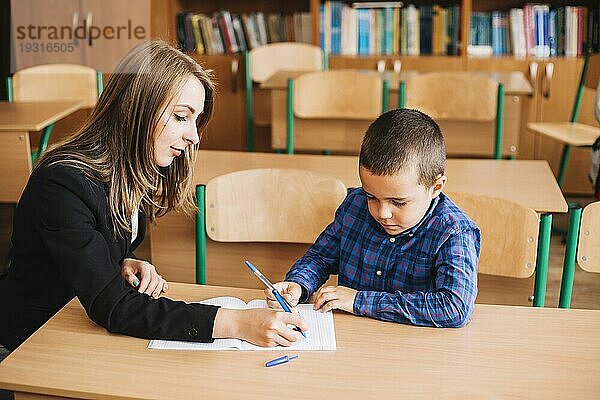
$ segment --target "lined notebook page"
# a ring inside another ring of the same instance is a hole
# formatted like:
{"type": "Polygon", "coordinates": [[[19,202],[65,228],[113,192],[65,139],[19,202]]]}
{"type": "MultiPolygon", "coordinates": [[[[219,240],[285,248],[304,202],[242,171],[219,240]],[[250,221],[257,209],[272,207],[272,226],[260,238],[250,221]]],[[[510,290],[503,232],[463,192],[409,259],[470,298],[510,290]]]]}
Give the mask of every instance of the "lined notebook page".
{"type": "MultiPolygon", "coordinates": [[[[302,337],[291,346],[285,349],[302,351],[305,350],[336,350],[336,345],[335,332],[332,312],[322,313],[318,311],[314,311],[311,304],[302,304],[297,307],[299,314],[303,316],[311,329],[305,333],[307,338],[302,337]]],[[[238,339],[217,339],[212,343],[204,343],[162,340],[154,340],[150,341],[148,348],[153,349],[176,350],[281,350],[282,346],[268,347],[260,347],[238,339]]],[[[231,297],[220,297],[202,301],[203,304],[218,305],[228,308],[267,308],[265,300],[252,300],[247,306],[242,300],[231,297]]]]}

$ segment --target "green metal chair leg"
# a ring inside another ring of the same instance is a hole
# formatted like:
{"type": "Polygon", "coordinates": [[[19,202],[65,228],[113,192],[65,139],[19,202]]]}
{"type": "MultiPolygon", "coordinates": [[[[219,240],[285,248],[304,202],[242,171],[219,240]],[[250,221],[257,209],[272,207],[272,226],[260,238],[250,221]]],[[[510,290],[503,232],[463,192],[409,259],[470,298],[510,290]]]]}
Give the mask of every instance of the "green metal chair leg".
{"type": "Polygon", "coordinates": [[[495,130],[494,156],[494,159],[501,159],[502,155],[503,129],[504,105],[504,94],[505,92],[503,84],[498,84],[497,101],[496,119],[495,130]]]}
{"type": "Polygon", "coordinates": [[[534,296],[533,306],[537,307],[544,307],[546,291],[547,279],[548,263],[550,243],[551,236],[552,218],[552,214],[542,214],[540,221],[540,228],[538,242],[537,261],[535,277],[534,296]]]}
{"type": "Polygon", "coordinates": [[[245,52],[245,77],[246,99],[246,145],[247,151],[253,152],[255,150],[254,143],[254,120],[253,91],[253,82],[251,76],[251,58],[249,52],[245,52]]]}
{"type": "Polygon", "coordinates": [[[8,77],[6,78],[6,82],[7,98],[8,102],[13,102],[13,94],[12,77],[8,77]]]}
{"type": "Polygon", "coordinates": [[[567,236],[566,250],[564,259],[560,293],[559,302],[559,308],[570,308],[571,299],[574,277],[576,260],[577,248],[581,221],[582,209],[577,203],[569,204],[570,212],[570,218],[567,236]]]}
{"type": "Polygon", "coordinates": [[[324,50],[322,50],[322,67],[323,71],[325,71],[329,69],[329,64],[328,55],[326,51],[324,50]]]}
{"type": "Polygon", "coordinates": [[[97,82],[97,88],[98,98],[100,97],[103,91],[103,75],[101,71],[97,71],[97,76],[96,74],[97,82]]]}
{"type": "Polygon", "coordinates": [[[196,284],[206,284],[206,242],[205,207],[205,185],[198,185],[196,188],[196,195],[198,211],[196,217],[196,284]]]}
{"type": "Polygon", "coordinates": [[[41,136],[38,150],[34,152],[32,152],[31,157],[32,166],[34,165],[36,160],[44,153],[48,145],[52,130],[54,126],[54,124],[49,124],[44,130],[41,136]]]}
{"type": "Polygon", "coordinates": [[[398,107],[401,108],[406,108],[406,82],[404,81],[400,81],[398,91],[398,107]]]}
{"type": "Polygon", "coordinates": [[[287,154],[293,154],[294,150],[294,79],[288,79],[287,86],[287,115],[286,138],[286,150],[287,154]]]}
{"type": "Polygon", "coordinates": [[[383,80],[382,91],[382,113],[389,111],[389,83],[387,80],[383,80]]]}

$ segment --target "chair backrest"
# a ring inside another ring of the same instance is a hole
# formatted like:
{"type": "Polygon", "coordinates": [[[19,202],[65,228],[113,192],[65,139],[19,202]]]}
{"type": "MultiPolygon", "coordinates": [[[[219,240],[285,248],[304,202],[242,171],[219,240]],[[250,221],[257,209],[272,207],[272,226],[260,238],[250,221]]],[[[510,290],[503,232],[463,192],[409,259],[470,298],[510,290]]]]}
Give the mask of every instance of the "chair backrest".
{"type": "Polygon", "coordinates": [[[304,74],[294,80],[294,116],[301,118],[343,119],[356,120],[374,120],[382,113],[383,95],[383,80],[377,75],[365,74],[351,70],[333,70],[331,71],[316,72],[304,74]]]}
{"type": "Polygon", "coordinates": [[[437,120],[474,121],[491,121],[495,119],[497,112],[498,82],[488,77],[468,72],[433,72],[416,75],[406,82],[406,107],[420,110],[437,120]]]}
{"type": "Polygon", "coordinates": [[[12,85],[13,101],[27,101],[80,100],[84,102],[84,107],[91,107],[95,106],[98,96],[97,72],[88,66],[71,64],[48,64],[27,68],[16,72],[12,79],[12,85]]]}
{"type": "Polygon", "coordinates": [[[534,274],[536,263],[539,225],[537,213],[531,209],[507,200],[479,194],[467,193],[446,193],[480,228],[482,237],[479,267],[479,272],[485,274],[518,278],[528,278],[534,274]]]}
{"type": "Polygon", "coordinates": [[[583,210],[581,218],[577,256],[577,262],[584,271],[600,273],[600,202],[595,202],[586,206],[583,210]]]}
{"type": "Polygon", "coordinates": [[[312,243],[326,226],[333,220],[335,211],[346,196],[346,187],[341,181],[335,178],[307,171],[288,169],[254,169],[235,172],[214,178],[206,184],[206,231],[211,240],[225,242],[269,242],[312,243]]]}
{"type": "Polygon", "coordinates": [[[255,48],[250,51],[250,73],[252,81],[260,83],[264,82],[278,70],[309,71],[318,71],[323,69],[323,51],[317,46],[305,43],[289,42],[281,42],[269,44],[255,48]]]}

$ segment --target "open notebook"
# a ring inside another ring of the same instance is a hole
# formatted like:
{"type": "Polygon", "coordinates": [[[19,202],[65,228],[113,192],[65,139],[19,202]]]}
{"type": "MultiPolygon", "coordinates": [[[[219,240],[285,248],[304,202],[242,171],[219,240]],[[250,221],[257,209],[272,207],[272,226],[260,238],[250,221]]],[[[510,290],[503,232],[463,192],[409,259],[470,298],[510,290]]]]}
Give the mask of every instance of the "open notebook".
{"type": "MultiPolygon", "coordinates": [[[[332,312],[322,313],[318,311],[313,311],[313,304],[301,304],[297,306],[298,313],[302,315],[310,326],[310,330],[306,332],[306,338],[301,338],[291,346],[285,348],[291,350],[336,350],[336,343],[333,316],[332,312]]],[[[212,343],[204,343],[162,340],[151,340],[148,348],[153,349],[186,350],[282,350],[281,346],[271,347],[260,347],[239,339],[217,339],[212,343]]],[[[218,297],[199,302],[203,304],[216,305],[227,308],[243,309],[248,308],[267,308],[266,301],[257,299],[251,301],[247,304],[240,299],[233,297],[218,297]]]]}

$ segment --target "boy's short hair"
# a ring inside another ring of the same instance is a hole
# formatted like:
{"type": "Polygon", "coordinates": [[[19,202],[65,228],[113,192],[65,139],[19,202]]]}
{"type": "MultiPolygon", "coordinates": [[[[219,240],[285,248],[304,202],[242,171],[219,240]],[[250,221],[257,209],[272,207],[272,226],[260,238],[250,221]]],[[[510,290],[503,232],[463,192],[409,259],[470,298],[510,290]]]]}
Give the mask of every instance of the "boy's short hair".
{"type": "Polygon", "coordinates": [[[395,109],[381,115],[370,125],[365,134],[361,147],[359,159],[359,164],[375,175],[392,175],[403,169],[415,168],[419,183],[428,187],[432,186],[437,178],[445,173],[446,155],[444,140],[438,124],[429,116],[417,110],[409,109],[395,109]]]}

